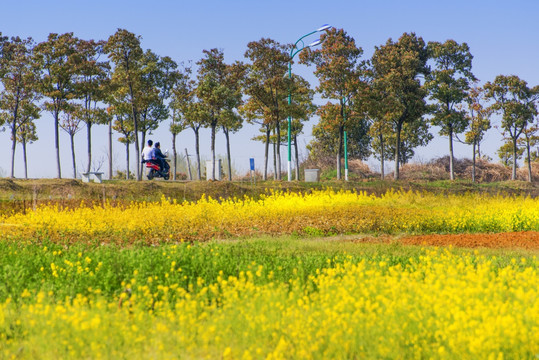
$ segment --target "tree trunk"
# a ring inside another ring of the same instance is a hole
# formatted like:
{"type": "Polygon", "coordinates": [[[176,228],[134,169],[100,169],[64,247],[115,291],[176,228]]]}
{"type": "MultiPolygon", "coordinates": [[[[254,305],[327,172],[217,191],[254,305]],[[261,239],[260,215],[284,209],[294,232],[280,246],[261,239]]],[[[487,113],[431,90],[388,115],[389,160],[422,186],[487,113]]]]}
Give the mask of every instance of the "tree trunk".
{"type": "Polygon", "coordinates": [[[473,148],[472,165],[472,182],[474,182],[475,184],[476,178],[476,141],[473,141],[473,148]]]}
{"type": "Polygon", "coordinates": [[[512,180],[516,180],[517,159],[517,140],[515,137],[513,140],[513,159],[512,176],[512,180]]]}
{"type": "Polygon", "coordinates": [[[280,152],[281,142],[280,121],[276,121],[276,156],[277,180],[281,180],[281,159],[280,152]]]}
{"type": "Polygon", "coordinates": [[[87,123],[87,141],[88,159],[87,172],[90,172],[91,170],[91,163],[92,159],[91,152],[91,128],[92,124],[89,120],[87,123]]]}
{"type": "Polygon", "coordinates": [[[16,140],[17,122],[18,114],[19,100],[20,92],[20,88],[18,88],[17,91],[15,103],[15,107],[13,111],[13,119],[11,131],[12,141],[12,149],[11,170],[11,178],[14,178],[14,166],[15,160],[16,140]]]}
{"type": "Polygon", "coordinates": [[[270,130],[268,126],[266,129],[265,154],[264,161],[264,167],[263,180],[266,181],[267,179],[267,171],[269,159],[269,152],[270,134],[270,130]]]}
{"type": "Polygon", "coordinates": [[[229,134],[229,130],[227,129],[223,126],[223,131],[225,135],[226,141],[227,154],[228,170],[228,180],[231,181],[232,181],[231,165],[231,154],[230,149],[229,134]]]}
{"type": "Polygon", "coordinates": [[[211,179],[215,181],[215,166],[216,168],[215,159],[215,145],[216,125],[216,121],[213,121],[211,125],[211,143],[212,163],[212,170],[211,179]]]}
{"type": "Polygon", "coordinates": [[[141,131],[141,137],[140,148],[143,149],[146,145],[146,131],[141,131]]]}
{"type": "Polygon", "coordinates": [[[11,173],[10,177],[13,178],[14,178],[14,168],[15,160],[16,140],[16,119],[14,119],[12,126],[12,133],[11,131],[12,136],[11,163],[11,173]]]}
{"type": "Polygon", "coordinates": [[[337,155],[337,180],[341,180],[341,161],[343,142],[343,136],[344,126],[340,125],[342,126],[339,126],[339,139],[337,155]]]}
{"type": "Polygon", "coordinates": [[[194,129],[195,135],[195,147],[197,162],[197,173],[198,179],[200,182],[201,178],[201,168],[200,159],[199,140],[199,131],[197,128],[195,131],[194,129]]]}
{"type": "Polygon", "coordinates": [[[402,126],[402,122],[400,120],[397,124],[396,139],[396,143],[395,150],[396,148],[395,155],[395,167],[394,178],[395,180],[399,180],[400,155],[400,138],[402,126]]]}
{"type": "Polygon", "coordinates": [[[452,128],[450,125],[449,132],[449,142],[450,170],[450,180],[455,180],[454,171],[454,162],[453,145],[452,133],[453,134],[452,128]]]}
{"type": "Polygon", "coordinates": [[[385,161],[384,141],[383,136],[381,133],[379,136],[381,148],[381,180],[384,180],[385,176],[385,171],[384,169],[385,165],[384,161],[385,161]]]}
{"type": "MultiPolygon", "coordinates": [[[[276,142],[278,141],[274,140],[273,143],[273,160],[274,176],[274,180],[277,180],[277,163],[276,146],[277,148],[276,142]]],[[[274,131],[274,136],[275,134],[275,129],[274,131]]]]}
{"type": "Polygon", "coordinates": [[[177,160],[176,141],[176,133],[173,133],[172,136],[172,141],[173,159],[173,174],[172,179],[175,180],[176,180],[177,167],[177,160]]]}
{"type": "Polygon", "coordinates": [[[109,170],[108,168],[109,176],[109,180],[111,180],[113,176],[113,167],[112,154],[112,136],[113,132],[112,125],[112,117],[109,123],[109,139],[108,137],[109,145],[109,170]]]}
{"type": "Polygon", "coordinates": [[[130,169],[129,168],[129,143],[126,143],[126,180],[129,180],[130,177],[129,176],[130,169]]]}
{"type": "Polygon", "coordinates": [[[192,180],[192,176],[190,164],[189,155],[186,147],[185,150],[186,158],[187,168],[188,172],[189,180],[192,180]]]}
{"type": "Polygon", "coordinates": [[[531,156],[529,137],[526,137],[526,142],[527,156],[528,174],[528,181],[531,183],[533,179],[532,178],[531,156]]]}
{"type": "MultiPolygon", "coordinates": [[[[138,134],[138,113],[135,106],[134,102],[135,100],[134,95],[133,86],[130,80],[128,78],[129,82],[129,88],[131,100],[132,118],[134,126],[134,138],[135,148],[136,162],[135,160],[136,168],[136,172],[137,182],[142,180],[140,169],[140,152],[138,134]]],[[[129,71],[129,69],[126,70],[129,71]]]]}
{"type": "Polygon", "coordinates": [[[295,170],[295,180],[299,181],[300,180],[299,169],[299,157],[297,140],[297,136],[295,133],[294,138],[294,147],[296,163],[295,170]]]}
{"type": "Polygon", "coordinates": [[[74,135],[76,134],[72,133],[74,134],[70,134],[71,151],[72,157],[73,176],[74,179],[76,179],[76,167],[75,154],[74,139],[74,135]]]}
{"type": "Polygon", "coordinates": [[[54,113],[54,122],[55,148],[56,152],[57,172],[57,178],[61,180],[61,168],[60,161],[59,140],[59,110],[55,110],[54,113]]]}
{"type": "Polygon", "coordinates": [[[23,154],[24,172],[25,179],[28,179],[27,166],[27,153],[26,144],[26,140],[23,136],[22,142],[23,154]]]}
{"type": "MultiPolygon", "coordinates": [[[[144,149],[143,148],[145,147],[146,137],[146,133],[145,131],[141,131],[141,143],[140,148],[144,149]]],[[[140,173],[141,179],[143,174],[144,168],[145,167],[141,167],[140,172],[140,173]]],[[[140,158],[136,158],[138,159],[140,158]]],[[[138,161],[140,160],[136,160],[138,161]]]]}

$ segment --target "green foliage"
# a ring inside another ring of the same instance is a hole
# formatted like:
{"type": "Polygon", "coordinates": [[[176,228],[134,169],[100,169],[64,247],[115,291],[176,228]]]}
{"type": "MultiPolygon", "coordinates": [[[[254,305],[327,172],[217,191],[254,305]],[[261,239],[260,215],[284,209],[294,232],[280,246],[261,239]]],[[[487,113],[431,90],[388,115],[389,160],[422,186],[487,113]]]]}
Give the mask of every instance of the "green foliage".
{"type": "Polygon", "coordinates": [[[168,118],[169,114],[167,103],[171,95],[172,90],[182,74],[177,71],[178,65],[169,57],[161,57],[147,49],[142,58],[142,85],[144,89],[143,94],[142,105],[140,109],[140,126],[139,131],[145,136],[147,133],[151,133],[159,127],[160,123],[168,118]]]}
{"type": "MultiPolygon", "coordinates": [[[[352,262],[389,260],[391,265],[407,266],[413,259],[417,260],[425,250],[411,246],[344,242],[331,240],[307,241],[295,238],[287,237],[276,239],[256,239],[225,243],[166,245],[156,247],[134,246],[127,248],[92,245],[79,245],[68,247],[46,242],[41,244],[6,241],[0,242],[0,256],[4,261],[0,271],[0,302],[10,297],[16,302],[21,301],[20,295],[26,290],[35,293],[39,291],[52,292],[52,298],[60,300],[74,297],[78,294],[90,296],[98,290],[106,299],[113,300],[126,290],[132,279],[140,286],[147,285],[152,289],[174,283],[187,290],[199,288],[201,278],[204,284],[214,284],[219,277],[238,276],[240,272],[255,271],[263,264],[263,272],[257,281],[261,284],[271,281],[285,282],[298,281],[307,285],[309,277],[324,269],[348,261],[352,262]],[[55,276],[51,264],[66,271],[57,270],[55,276]],[[273,278],[268,278],[268,273],[273,273],[273,278]]],[[[496,256],[495,261],[499,266],[507,266],[516,254],[504,252],[488,251],[496,256]]],[[[305,228],[305,232],[318,237],[317,230],[305,228]]]]}
{"type": "Polygon", "coordinates": [[[286,112],[287,104],[288,91],[290,84],[288,77],[285,77],[290,59],[287,52],[289,47],[281,44],[271,39],[262,38],[261,40],[248,43],[244,56],[252,62],[247,67],[247,71],[244,83],[244,91],[248,98],[244,105],[241,108],[241,113],[245,116],[248,121],[252,123],[258,120],[261,125],[273,128],[276,124],[285,120],[288,115],[286,112]]]}
{"type": "Polygon", "coordinates": [[[425,87],[430,93],[430,99],[435,102],[430,106],[433,116],[431,120],[432,124],[440,127],[440,135],[449,137],[450,165],[450,178],[454,181],[453,146],[453,137],[464,131],[468,125],[469,119],[466,115],[466,111],[460,108],[467,96],[470,82],[477,80],[471,72],[472,64],[472,56],[466,43],[459,44],[453,40],[448,40],[444,43],[434,42],[429,42],[428,47],[430,58],[434,60],[434,68],[426,77],[425,87]]]}
{"type": "MultiPolygon", "coordinates": [[[[11,178],[14,176],[16,142],[22,142],[24,151],[27,142],[36,140],[34,120],[40,118],[40,112],[36,102],[40,99],[40,95],[37,91],[38,78],[37,69],[33,59],[33,51],[34,43],[31,38],[23,39],[13,36],[9,42],[6,38],[2,46],[2,56],[0,60],[0,66],[2,74],[0,78],[4,90],[0,93],[0,125],[10,130],[12,143],[11,166],[11,178]]],[[[26,151],[24,155],[26,171],[26,151]]]]}
{"type": "MultiPolygon", "coordinates": [[[[108,100],[111,105],[110,110],[111,113],[122,118],[122,122],[127,116],[133,124],[132,127],[135,145],[136,159],[136,172],[137,180],[141,179],[139,168],[140,151],[138,141],[138,136],[140,116],[140,112],[144,107],[144,103],[146,99],[144,84],[142,80],[142,67],[143,51],[140,44],[140,37],[123,29],[118,29],[116,33],[110,36],[104,47],[104,51],[115,66],[111,78],[111,91],[108,100]]],[[[128,141],[128,136],[124,138],[128,141]]]]}
{"type": "MultiPolygon", "coordinates": [[[[511,141],[507,141],[497,150],[497,154],[503,165],[507,167],[512,167],[515,160],[513,154],[513,145],[511,141]]],[[[524,148],[518,148],[516,154],[516,162],[521,159],[524,152],[524,148]]],[[[518,162],[515,166],[518,167],[518,162]]]]}
{"type": "Polygon", "coordinates": [[[317,131],[312,133],[315,137],[311,145],[311,152],[316,149],[324,154],[332,152],[337,155],[337,178],[340,178],[340,161],[343,151],[344,131],[350,132],[351,136],[352,151],[361,158],[367,157],[369,153],[368,125],[360,105],[362,104],[366,85],[364,81],[365,63],[360,61],[363,50],[356,46],[355,40],[342,29],[331,28],[321,36],[322,48],[316,50],[308,49],[300,54],[301,62],[315,65],[316,69],[314,73],[320,81],[317,90],[324,98],[338,100],[338,105],[329,102],[318,110],[320,121],[317,127],[317,131]]]}
{"type": "Polygon", "coordinates": [[[40,75],[38,88],[41,94],[49,100],[44,102],[44,108],[52,113],[54,119],[55,143],[57,166],[57,177],[61,178],[60,154],[59,145],[59,114],[68,108],[68,101],[75,97],[74,77],[80,59],[77,50],[79,39],[73,36],[73,33],[66,33],[61,35],[50,33],[47,40],[36,45],[34,49],[34,60],[40,75]]]}
{"type": "Polygon", "coordinates": [[[513,167],[512,180],[516,179],[517,156],[518,150],[517,144],[519,139],[528,125],[533,121],[534,117],[537,113],[537,108],[535,102],[539,96],[539,86],[532,88],[527,87],[527,82],[514,75],[508,76],[498,75],[493,82],[487,82],[484,86],[486,93],[486,97],[495,101],[491,108],[498,113],[502,113],[502,122],[501,126],[507,139],[511,139],[512,145],[513,159],[512,163],[513,167]]]}
{"type": "MultiPolygon", "coordinates": [[[[264,134],[254,139],[265,142],[265,158],[268,159],[269,143],[278,144],[287,141],[288,131],[285,121],[291,117],[291,131],[290,136],[296,143],[296,136],[301,133],[304,121],[308,120],[315,108],[312,102],[313,93],[308,82],[300,76],[292,75],[291,68],[293,54],[287,52],[295,50],[290,46],[281,44],[271,39],[263,38],[258,41],[250,42],[244,55],[251,63],[247,65],[243,86],[247,99],[240,109],[240,113],[244,116],[249,123],[255,123],[261,126],[260,131],[264,134]]],[[[280,146],[274,146],[276,160],[280,162],[280,146]]],[[[264,179],[267,179],[267,160],[264,164],[264,179]]],[[[277,179],[282,175],[276,168],[277,179]]],[[[275,164],[278,169],[281,164],[275,164]]]]}
{"type": "MultiPolygon", "coordinates": [[[[320,108],[321,117],[319,122],[313,126],[312,132],[314,139],[308,144],[309,156],[314,159],[319,157],[332,156],[338,153],[339,141],[339,130],[330,125],[331,121],[328,121],[332,116],[339,117],[339,105],[329,103],[320,108]]],[[[366,159],[370,154],[370,143],[371,139],[369,135],[369,123],[363,118],[356,113],[348,115],[350,119],[345,129],[347,132],[348,144],[347,148],[349,158],[366,159]]]]}
{"type": "MultiPolygon", "coordinates": [[[[425,121],[423,117],[427,110],[425,99],[427,93],[420,80],[420,76],[428,74],[429,70],[427,65],[428,53],[425,43],[421,37],[417,37],[414,33],[409,34],[404,33],[398,41],[394,42],[390,39],[382,47],[375,47],[375,52],[371,60],[372,68],[372,78],[371,87],[374,92],[374,98],[380,101],[372,112],[376,121],[382,121],[382,124],[375,127],[378,134],[389,129],[394,135],[395,179],[399,179],[399,170],[401,155],[401,135],[404,124],[408,123],[411,127],[420,129],[424,128],[425,121]]],[[[418,143],[424,144],[430,140],[428,136],[419,141],[409,141],[412,146],[418,143]]]]}
{"type": "Polygon", "coordinates": [[[475,87],[469,90],[467,101],[469,114],[468,130],[465,135],[465,140],[467,144],[478,145],[482,141],[487,130],[491,128],[490,117],[492,113],[492,109],[484,105],[484,89],[477,87],[475,87]]]}
{"type": "Polygon", "coordinates": [[[241,128],[242,120],[236,112],[237,108],[243,103],[241,90],[241,86],[244,70],[242,63],[237,63],[230,65],[225,64],[223,51],[215,48],[210,50],[203,50],[204,56],[198,63],[199,66],[197,78],[198,82],[195,91],[196,95],[200,101],[199,106],[207,115],[206,121],[202,126],[211,128],[211,147],[212,159],[214,167],[211,178],[215,179],[215,138],[220,125],[222,126],[227,138],[227,154],[231,153],[228,141],[228,132],[241,128]]]}

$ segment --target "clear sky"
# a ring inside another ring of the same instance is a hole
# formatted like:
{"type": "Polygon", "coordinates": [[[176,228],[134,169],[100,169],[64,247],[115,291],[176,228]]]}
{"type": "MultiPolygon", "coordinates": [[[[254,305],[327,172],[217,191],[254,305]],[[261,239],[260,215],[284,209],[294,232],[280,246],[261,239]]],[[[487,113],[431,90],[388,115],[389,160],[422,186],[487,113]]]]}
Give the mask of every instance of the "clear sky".
{"type": "MultiPolygon", "coordinates": [[[[301,36],[326,23],[346,30],[364,50],[364,59],[370,58],[375,46],[383,44],[390,38],[397,39],[405,32],[414,32],[426,41],[443,41],[450,39],[468,43],[474,57],[473,72],[482,84],[493,79],[497,74],[517,75],[533,86],[539,84],[539,29],[537,21],[539,13],[539,0],[490,1],[482,0],[424,1],[406,0],[350,1],[238,0],[174,1],[156,0],[152,1],[96,0],[89,2],[52,0],[48,1],[29,0],[25,1],[4,1],[1,6],[0,32],[9,36],[33,37],[37,42],[45,40],[49,33],[74,32],[75,36],[86,39],[106,39],[120,27],[142,36],[142,47],[153,51],[162,56],[168,55],[178,63],[199,60],[204,49],[223,48],[226,62],[242,60],[248,42],[268,37],[283,43],[293,43],[301,36]]],[[[28,146],[29,177],[56,177],[53,124],[50,114],[43,112],[42,118],[37,121],[39,141],[28,146]]],[[[261,168],[263,160],[263,144],[249,140],[259,132],[256,127],[247,126],[232,137],[232,151],[233,163],[238,170],[247,171],[250,157],[254,157],[257,167],[261,168]]],[[[448,142],[433,129],[436,138],[426,147],[417,149],[415,161],[424,161],[447,154],[448,142]]],[[[93,159],[106,158],[106,126],[98,126],[93,129],[93,159]]],[[[0,157],[0,175],[7,176],[10,168],[10,135],[5,132],[0,134],[3,153],[0,157]]],[[[60,145],[63,177],[72,176],[68,135],[62,132],[60,145]]],[[[499,130],[494,128],[489,131],[483,149],[496,161],[495,151],[500,144],[499,130]]],[[[86,164],[85,142],[86,138],[84,128],[76,137],[77,167],[82,170],[86,164]]],[[[194,142],[191,129],[180,133],[177,143],[178,148],[194,153],[194,142]]],[[[150,138],[162,143],[161,149],[172,148],[167,124],[160,127],[150,138]]],[[[125,169],[124,145],[114,141],[114,168],[125,169]]],[[[317,81],[312,74],[313,69],[295,63],[292,71],[306,77],[314,87],[317,81]]],[[[313,118],[305,127],[304,135],[299,139],[302,155],[306,156],[304,145],[311,140],[311,127],[317,120],[313,118]]],[[[204,130],[201,139],[201,150],[206,159],[210,155],[209,132],[204,130]]],[[[17,149],[15,177],[23,177],[21,146],[17,149]]],[[[456,145],[456,157],[471,157],[470,146],[456,145]]],[[[217,153],[226,154],[224,136],[217,134],[217,153]]],[[[327,101],[316,95],[315,100],[319,105],[327,101]]],[[[286,164],[286,148],[282,147],[283,164],[286,164]]],[[[369,163],[374,169],[379,163],[371,159],[369,163]]],[[[500,118],[494,117],[494,124],[498,123],[500,118]]]]}

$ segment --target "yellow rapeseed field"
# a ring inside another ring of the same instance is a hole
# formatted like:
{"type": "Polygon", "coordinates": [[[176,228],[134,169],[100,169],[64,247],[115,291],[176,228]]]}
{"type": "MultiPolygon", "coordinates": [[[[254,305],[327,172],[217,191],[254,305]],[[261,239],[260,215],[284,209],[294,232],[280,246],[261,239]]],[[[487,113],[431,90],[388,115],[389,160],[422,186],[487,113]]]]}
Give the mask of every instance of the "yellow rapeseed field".
{"type": "MultiPolygon", "coordinates": [[[[47,359],[68,358],[125,359],[354,359],[358,358],[529,359],[539,357],[539,261],[521,259],[503,267],[494,266],[492,258],[473,255],[456,255],[448,250],[425,250],[423,255],[405,264],[390,265],[390,257],[377,260],[344,261],[311,275],[306,286],[293,279],[289,282],[273,281],[273,273],[264,274],[263,266],[228,277],[219,276],[215,283],[207,284],[200,278],[195,287],[183,288],[172,282],[160,281],[160,286],[153,286],[156,278],[150,277],[143,282],[133,279],[123,284],[125,291],[112,300],[101,296],[99,290],[91,290],[89,295],[52,301],[52,293],[23,291],[15,302],[10,298],[0,304],[0,358],[47,359]]],[[[181,271],[171,260],[170,271],[181,271]]],[[[63,266],[76,273],[76,267],[63,266]]]]}
{"type": "Polygon", "coordinates": [[[153,203],[133,203],[125,207],[114,207],[110,205],[69,209],[60,209],[56,206],[44,206],[24,214],[11,214],[0,217],[0,225],[5,234],[12,236],[31,236],[42,235],[51,237],[95,239],[104,237],[110,241],[124,241],[205,240],[213,238],[250,236],[260,234],[312,234],[316,235],[353,232],[418,233],[497,232],[539,230],[539,199],[520,197],[485,196],[476,194],[448,195],[391,191],[381,196],[370,195],[348,191],[334,191],[329,189],[305,194],[272,192],[258,200],[247,198],[230,200],[203,198],[195,202],[178,202],[168,199],[153,203]]]}

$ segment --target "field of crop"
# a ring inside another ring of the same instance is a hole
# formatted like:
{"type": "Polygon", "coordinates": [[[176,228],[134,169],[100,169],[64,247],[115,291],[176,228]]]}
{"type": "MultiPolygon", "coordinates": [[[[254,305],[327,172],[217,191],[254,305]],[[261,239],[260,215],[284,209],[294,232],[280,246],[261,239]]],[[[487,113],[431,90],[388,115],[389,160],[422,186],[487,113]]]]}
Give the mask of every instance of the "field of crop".
{"type": "Polygon", "coordinates": [[[61,208],[57,205],[39,207],[34,211],[0,215],[0,225],[7,237],[45,238],[63,242],[82,241],[113,242],[122,244],[135,242],[152,243],[188,241],[202,241],[217,238],[234,238],[269,234],[324,235],[352,233],[441,233],[539,231],[539,202],[538,198],[473,195],[436,195],[427,193],[399,192],[390,191],[380,196],[369,195],[363,192],[337,191],[330,190],[313,190],[306,194],[297,193],[271,192],[257,200],[246,197],[241,199],[215,199],[203,197],[197,202],[180,202],[164,198],[159,202],[135,202],[118,206],[108,205],[88,207],[83,205],[75,208],[61,208]]]}
{"type": "Polygon", "coordinates": [[[31,211],[4,214],[0,219],[0,358],[33,359],[79,358],[289,359],[418,358],[474,359],[481,358],[535,358],[539,356],[539,199],[480,195],[443,195],[391,191],[381,196],[343,191],[322,190],[301,194],[273,192],[257,200],[247,198],[227,200],[203,198],[196,202],[179,203],[168,198],[156,203],[71,207],[43,206],[31,211]]]}

